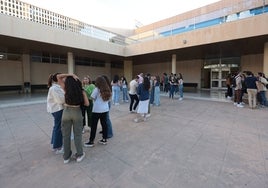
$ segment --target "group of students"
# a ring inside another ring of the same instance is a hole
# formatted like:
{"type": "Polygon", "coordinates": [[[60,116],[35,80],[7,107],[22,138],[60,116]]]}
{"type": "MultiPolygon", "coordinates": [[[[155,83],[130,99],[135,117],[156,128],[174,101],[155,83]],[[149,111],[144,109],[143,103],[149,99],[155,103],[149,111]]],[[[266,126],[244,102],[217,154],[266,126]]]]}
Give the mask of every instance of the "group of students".
{"type": "Polygon", "coordinates": [[[64,164],[68,164],[73,157],[77,162],[81,162],[85,156],[85,152],[83,151],[82,136],[84,126],[86,121],[85,115],[87,114],[88,124],[91,128],[89,141],[83,144],[86,147],[93,147],[96,134],[98,121],[100,120],[102,128],[102,139],[99,140],[99,144],[107,145],[107,139],[112,136],[112,127],[109,115],[109,111],[110,107],[109,103],[112,93],[110,82],[106,76],[100,76],[96,78],[94,84],[90,83],[90,77],[85,77],[82,83],[76,75],[72,74],[64,74],[56,73],[49,76],[48,83],[49,89],[47,99],[47,111],[53,115],[54,123],[51,140],[52,148],[55,153],[63,153],[64,164]],[[71,143],[71,134],[73,130],[74,142],[77,153],[72,156],[71,143]]]}
{"type": "Polygon", "coordinates": [[[170,73],[169,77],[167,74],[168,73],[163,73],[162,79],[162,83],[164,92],[169,93],[169,98],[173,99],[174,98],[174,94],[179,93],[179,100],[183,100],[183,77],[181,73],[177,74],[170,73]]]}
{"type": "Polygon", "coordinates": [[[260,72],[259,72],[257,76],[253,76],[255,75],[250,71],[244,71],[243,73],[239,72],[233,75],[229,74],[226,79],[226,83],[227,87],[226,97],[230,99],[233,97],[234,99],[234,105],[238,107],[244,107],[243,99],[244,93],[247,93],[248,97],[248,102],[249,106],[252,110],[256,108],[258,103],[259,103],[260,107],[266,107],[267,105],[266,94],[268,83],[267,78],[266,78],[264,73],[260,72]],[[234,92],[234,97],[233,95],[234,92]]]}

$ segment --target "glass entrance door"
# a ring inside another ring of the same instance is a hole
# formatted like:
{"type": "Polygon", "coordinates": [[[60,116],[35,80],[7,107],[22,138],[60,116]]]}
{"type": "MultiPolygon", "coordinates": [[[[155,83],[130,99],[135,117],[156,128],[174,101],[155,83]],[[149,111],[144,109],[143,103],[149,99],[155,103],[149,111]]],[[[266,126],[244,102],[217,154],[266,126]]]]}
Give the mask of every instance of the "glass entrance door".
{"type": "Polygon", "coordinates": [[[220,67],[216,68],[212,68],[211,71],[211,88],[214,89],[218,89],[225,88],[226,86],[226,78],[227,74],[231,73],[230,72],[230,68],[226,67],[222,68],[223,67],[220,67]]]}

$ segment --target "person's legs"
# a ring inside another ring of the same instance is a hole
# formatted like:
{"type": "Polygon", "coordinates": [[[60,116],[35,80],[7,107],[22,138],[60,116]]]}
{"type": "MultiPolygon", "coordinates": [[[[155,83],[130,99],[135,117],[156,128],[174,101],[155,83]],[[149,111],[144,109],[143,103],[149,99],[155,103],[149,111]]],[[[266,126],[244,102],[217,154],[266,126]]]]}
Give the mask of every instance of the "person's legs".
{"type": "Polygon", "coordinates": [[[155,87],[154,98],[154,104],[157,106],[161,105],[160,104],[160,88],[159,87],[155,87]]]}
{"type": "Polygon", "coordinates": [[[92,121],[92,113],[93,103],[90,99],[89,101],[89,105],[86,110],[88,119],[88,127],[90,127],[91,129],[92,121]]]}
{"type": "Polygon", "coordinates": [[[120,87],[119,86],[115,86],[115,104],[119,104],[120,94],[120,87]]]}
{"type": "Polygon", "coordinates": [[[90,140],[89,138],[90,142],[94,142],[94,141],[96,134],[97,126],[99,118],[99,113],[94,113],[93,111],[92,116],[92,125],[90,135],[90,140]]]}
{"type": "Polygon", "coordinates": [[[179,90],[180,98],[183,98],[183,85],[179,85],[179,90]]]}
{"type": "Polygon", "coordinates": [[[253,103],[252,107],[255,108],[256,108],[256,104],[257,94],[257,89],[253,89],[252,92],[252,97],[253,103]]]}
{"type": "Polygon", "coordinates": [[[52,136],[53,134],[52,139],[53,149],[61,148],[62,146],[62,142],[63,142],[62,138],[61,123],[62,116],[63,110],[58,111],[53,113],[52,114],[54,118],[54,124],[53,131],[52,136]]]}
{"type": "Polygon", "coordinates": [[[248,101],[250,109],[251,108],[253,108],[253,100],[252,102],[253,98],[253,93],[252,89],[247,89],[248,97],[248,101]]]}
{"type": "Polygon", "coordinates": [[[261,102],[260,102],[262,106],[266,106],[266,100],[265,91],[260,91],[260,94],[261,102]]]}
{"type": "Polygon", "coordinates": [[[83,127],[82,122],[81,110],[78,108],[72,108],[72,115],[73,125],[74,139],[74,143],[76,148],[77,154],[77,156],[79,156],[83,155],[82,138],[82,131],[83,127]]]}
{"type": "Polygon", "coordinates": [[[132,109],[136,110],[139,103],[139,99],[136,93],[134,96],[135,103],[134,106],[134,108],[132,109]]]}
{"type": "Polygon", "coordinates": [[[108,112],[106,112],[98,114],[100,115],[100,120],[102,128],[103,134],[103,139],[107,139],[107,116],[108,112]]]}
{"type": "Polygon", "coordinates": [[[133,107],[134,99],[134,95],[130,94],[129,93],[130,99],[129,111],[131,112],[133,108],[131,107],[133,107]]]}
{"type": "Polygon", "coordinates": [[[113,137],[113,132],[112,125],[109,115],[109,110],[106,114],[106,119],[107,133],[107,138],[109,138],[113,137]]]}
{"type": "Polygon", "coordinates": [[[71,134],[72,122],[70,116],[71,118],[71,112],[68,107],[65,107],[65,108],[62,115],[62,124],[61,126],[63,138],[64,151],[64,155],[63,156],[64,160],[68,160],[70,158],[72,153],[71,148],[71,139],[70,141],[71,134]]]}

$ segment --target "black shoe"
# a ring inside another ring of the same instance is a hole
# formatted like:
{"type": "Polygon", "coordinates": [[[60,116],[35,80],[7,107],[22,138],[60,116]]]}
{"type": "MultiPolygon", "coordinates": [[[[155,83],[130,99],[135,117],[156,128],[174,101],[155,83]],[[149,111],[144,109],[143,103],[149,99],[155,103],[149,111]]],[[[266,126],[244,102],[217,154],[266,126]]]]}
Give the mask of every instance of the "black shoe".
{"type": "Polygon", "coordinates": [[[99,140],[99,143],[105,145],[107,144],[107,139],[103,139],[99,140]]]}
{"type": "Polygon", "coordinates": [[[94,147],[94,142],[90,141],[86,143],[84,143],[84,147],[94,147]]]}

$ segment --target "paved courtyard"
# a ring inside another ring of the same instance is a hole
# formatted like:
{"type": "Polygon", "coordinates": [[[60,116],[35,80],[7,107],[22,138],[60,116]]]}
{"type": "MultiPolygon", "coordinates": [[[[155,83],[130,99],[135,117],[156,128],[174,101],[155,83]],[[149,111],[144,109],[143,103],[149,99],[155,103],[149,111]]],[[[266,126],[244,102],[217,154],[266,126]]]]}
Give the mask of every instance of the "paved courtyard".
{"type": "MultiPolygon", "coordinates": [[[[166,97],[161,96],[161,107],[151,107],[152,116],[145,122],[137,123],[133,122],[135,115],[128,112],[128,103],[112,107],[110,114],[113,126],[114,134],[106,146],[97,144],[92,148],[84,148],[87,157],[80,163],[72,161],[68,164],[63,164],[63,159],[61,155],[56,155],[50,151],[50,140],[53,122],[52,116],[46,112],[46,106],[44,102],[0,108],[0,188],[28,188],[32,187],[45,188],[83,188],[87,187],[94,188],[222,188],[246,187],[251,188],[268,188],[268,109],[260,109],[252,110],[246,107],[242,108],[234,107],[232,103],[193,99],[186,97],[183,101],[171,100],[166,97]]],[[[85,142],[88,138],[90,132],[86,132],[83,136],[85,142]]],[[[97,135],[97,140],[102,135],[97,135]]]]}

